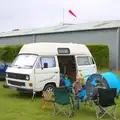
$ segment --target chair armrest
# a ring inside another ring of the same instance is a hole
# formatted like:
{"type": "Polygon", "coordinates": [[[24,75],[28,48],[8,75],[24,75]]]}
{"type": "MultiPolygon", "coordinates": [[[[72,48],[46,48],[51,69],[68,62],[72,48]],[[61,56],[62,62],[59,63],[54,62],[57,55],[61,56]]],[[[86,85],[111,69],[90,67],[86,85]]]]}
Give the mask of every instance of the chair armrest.
{"type": "Polygon", "coordinates": [[[92,96],[92,100],[98,100],[99,99],[99,95],[92,95],[91,98],[92,96]]]}
{"type": "Polygon", "coordinates": [[[86,87],[86,85],[82,85],[82,88],[85,89],[86,87]]]}

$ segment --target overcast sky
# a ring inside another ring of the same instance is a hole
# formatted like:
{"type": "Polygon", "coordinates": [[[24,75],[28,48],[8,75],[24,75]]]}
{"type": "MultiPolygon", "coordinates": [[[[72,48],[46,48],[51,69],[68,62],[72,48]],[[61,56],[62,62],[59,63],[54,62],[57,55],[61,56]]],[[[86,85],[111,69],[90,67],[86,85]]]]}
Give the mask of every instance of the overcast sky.
{"type": "Polygon", "coordinates": [[[0,31],[6,31],[14,29],[21,29],[36,28],[50,26],[56,25],[62,22],[63,14],[63,7],[64,9],[64,21],[67,23],[77,23],[91,21],[111,20],[120,20],[120,0],[0,0],[0,31]],[[70,9],[76,14],[77,18],[73,17],[70,13],[69,15],[68,10],[70,9]]]}

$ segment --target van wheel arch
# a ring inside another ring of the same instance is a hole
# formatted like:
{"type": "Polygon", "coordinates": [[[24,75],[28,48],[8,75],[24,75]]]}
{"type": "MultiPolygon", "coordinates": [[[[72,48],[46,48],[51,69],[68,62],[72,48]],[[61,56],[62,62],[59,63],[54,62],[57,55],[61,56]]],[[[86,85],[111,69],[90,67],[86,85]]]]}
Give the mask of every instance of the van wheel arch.
{"type": "Polygon", "coordinates": [[[53,91],[56,87],[56,84],[53,82],[45,84],[43,91],[48,91],[53,89],[53,91]]]}

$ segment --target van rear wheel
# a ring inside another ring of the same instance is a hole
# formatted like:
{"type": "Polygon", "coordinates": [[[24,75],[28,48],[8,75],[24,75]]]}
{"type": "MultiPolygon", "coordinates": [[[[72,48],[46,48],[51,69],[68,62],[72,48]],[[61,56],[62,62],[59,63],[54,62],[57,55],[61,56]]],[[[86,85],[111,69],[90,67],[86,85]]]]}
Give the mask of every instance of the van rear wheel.
{"type": "Polygon", "coordinates": [[[52,91],[53,92],[55,88],[55,85],[49,84],[48,84],[44,87],[43,91],[52,91]]]}

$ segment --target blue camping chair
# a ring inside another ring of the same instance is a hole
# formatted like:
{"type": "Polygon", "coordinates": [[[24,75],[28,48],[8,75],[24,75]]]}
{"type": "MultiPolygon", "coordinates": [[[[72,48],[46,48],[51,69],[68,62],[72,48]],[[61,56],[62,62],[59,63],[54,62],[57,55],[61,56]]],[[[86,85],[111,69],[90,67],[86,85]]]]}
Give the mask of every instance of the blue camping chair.
{"type": "Polygon", "coordinates": [[[86,97],[87,99],[86,89],[85,91],[85,86],[80,90],[79,89],[78,94],[77,92],[76,94],[73,89],[74,94],[75,93],[74,95],[74,109],[77,110],[79,109],[79,103],[81,102],[82,103],[86,103],[84,104],[86,107],[87,102],[86,99],[87,101],[86,97]]]}
{"type": "Polygon", "coordinates": [[[62,76],[61,82],[61,86],[71,87],[72,86],[71,82],[69,78],[67,79],[66,79],[63,77],[62,76]]]}
{"type": "Polygon", "coordinates": [[[81,102],[85,102],[84,101],[87,96],[86,91],[87,90],[83,89],[79,91],[77,95],[77,98],[78,96],[81,101],[81,102]]]}

